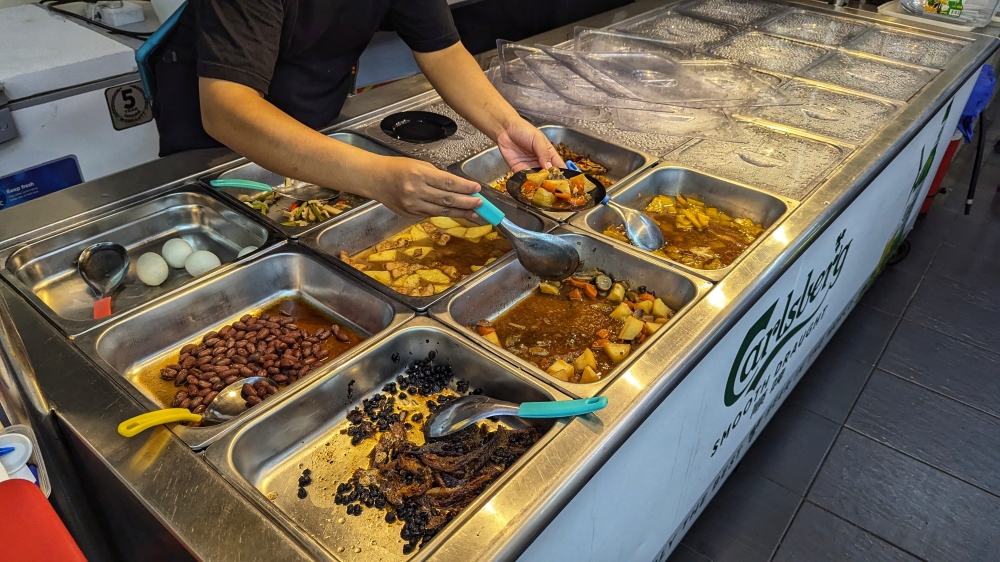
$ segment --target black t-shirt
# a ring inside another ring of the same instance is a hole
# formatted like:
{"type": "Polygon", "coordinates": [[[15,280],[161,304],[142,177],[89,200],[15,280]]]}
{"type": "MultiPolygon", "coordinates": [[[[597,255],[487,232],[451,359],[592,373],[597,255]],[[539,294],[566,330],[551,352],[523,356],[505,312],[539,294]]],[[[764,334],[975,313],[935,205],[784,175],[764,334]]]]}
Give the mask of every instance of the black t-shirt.
{"type": "Polygon", "coordinates": [[[170,38],[152,60],[156,86],[154,111],[160,136],[160,156],[189,149],[221,146],[202,128],[198,95],[198,76],[235,82],[255,89],[278,108],[311,128],[325,127],[339,114],[349,90],[351,69],[378,29],[394,30],[414,52],[436,52],[460,41],[446,0],[190,0],[170,38]]]}

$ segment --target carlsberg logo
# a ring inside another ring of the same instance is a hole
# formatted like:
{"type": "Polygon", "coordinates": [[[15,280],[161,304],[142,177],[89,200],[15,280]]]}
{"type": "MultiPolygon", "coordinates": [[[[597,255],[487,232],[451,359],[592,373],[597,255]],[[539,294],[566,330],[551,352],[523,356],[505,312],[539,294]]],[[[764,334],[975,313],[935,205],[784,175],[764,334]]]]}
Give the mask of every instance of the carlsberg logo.
{"type": "Polygon", "coordinates": [[[810,270],[801,286],[794,289],[785,297],[780,315],[774,315],[782,299],[776,300],[751,327],[742,343],[732,366],[725,389],[724,401],[727,407],[736,403],[747,391],[754,390],[769,366],[790,340],[813,320],[814,316],[822,309],[826,296],[836,283],[846,259],[852,240],[843,244],[846,229],[837,238],[833,257],[823,270],[810,270]]]}

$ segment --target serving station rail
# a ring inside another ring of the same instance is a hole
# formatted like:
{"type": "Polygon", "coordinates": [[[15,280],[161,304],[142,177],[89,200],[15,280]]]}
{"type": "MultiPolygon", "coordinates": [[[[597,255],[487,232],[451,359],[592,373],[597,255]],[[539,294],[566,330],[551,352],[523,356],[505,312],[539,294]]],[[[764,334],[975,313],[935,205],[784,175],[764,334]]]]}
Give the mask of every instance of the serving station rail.
{"type": "MultiPolygon", "coordinates": [[[[664,560],[907,234],[980,68],[1000,42],[978,34],[948,34],[849,9],[835,12],[817,3],[713,0],[683,5],[647,0],[533,38],[525,43],[567,46],[580,39],[574,27],[611,30],[674,43],[664,47],[694,62],[720,57],[737,59],[786,101],[725,110],[731,138],[650,133],[659,125],[624,108],[553,115],[518,107],[552,139],[607,165],[614,201],[641,210],[659,196],[688,196],[759,226],[759,234],[730,262],[707,270],[631,246],[607,234],[614,217],[606,207],[568,214],[529,208],[499,191],[487,194],[524,228],[566,235],[577,243],[585,266],[657,291],[671,314],[616,367],[590,383],[571,383],[488,341],[471,329],[479,320],[495,318],[540,287],[509,253],[434,288],[434,295],[410,296],[343,260],[418,224],[373,202],[353,201],[327,222],[289,226],[250,207],[235,193],[209,187],[217,177],[275,181],[268,172],[224,149],[172,156],[0,212],[0,403],[12,420],[47,420],[51,431],[40,432],[56,505],[88,556],[215,560],[471,560],[664,560]],[[605,396],[609,406],[590,415],[534,425],[539,439],[422,547],[403,550],[397,527],[380,526],[377,509],[346,521],[332,491],[352,473],[347,413],[382,390],[412,360],[432,351],[463,380],[490,396],[515,401],[605,396]],[[176,236],[216,250],[228,263],[200,278],[177,273],[160,288],[126,295],[111,317],[96,322],[85,314],[93,302],[71,274],[80,248],[106,236],[140,253],[176,236]],[[116,433],[118,423],[209,387],[256,360],[284,389],[221,426],[155,428],[128,440],[116,433]],[[283,363],[253,322],[291,338],[328,340],[330,333],[284,327],[293,320],[257,316],[288,300],[302,301],[361,341],[313,369],[312,351],[283,363]],[[186,354],[207,376],[168,381],[186,354]],[[295,481],[307,468],[316,476],[307,496],[295,481]],[[99,493],[82,493],[70,473],[99,493]],[[240,247],[259,248],[237,259],[240,247]]],[[[349,99],[339,120],[324,132],[369,151],[421,159],[488,185],[506,173],[492,142],[447,108],[420,75],[349,99]],[[385,135],[378,125],[387,114],[413,109],[437,111],[458,122],[455,138],[414,146],[385,135]]]]}

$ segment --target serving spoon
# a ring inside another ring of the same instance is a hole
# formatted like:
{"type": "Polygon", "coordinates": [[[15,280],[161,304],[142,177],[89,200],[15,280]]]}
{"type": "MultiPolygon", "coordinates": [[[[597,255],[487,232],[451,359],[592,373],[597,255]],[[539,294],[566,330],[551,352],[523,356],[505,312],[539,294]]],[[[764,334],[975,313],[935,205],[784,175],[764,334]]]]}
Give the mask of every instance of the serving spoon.
{"type": "Polygon", "coordinates": [[[498,228],[512,246],[521,265],[528,271],[544,279],[553,280],[563,280],[579,269],[580,257],[573,243],[566,239],[555,235],[531,231],[518,226],[505,217],[502,211],[480,194],[472,194],[481,200],[483,204],[474,211],[492,225],[498,228]]]}
{"type": "Polygon", "coordinates": [[[340,191],[296,180],[289,186],[284,185],[274,186],[250,180],[228,178],[211,180],[209,183],[212,187],[235,188],[247,189],[266,192],[274,192],[298,201],[321,200],[323,201],[333,199],[340,195],[340,191]]]}
{"type": "Polygon", "coordinates": [[[85,283],[97,293],[98,298],[94,305],[93,318],[98,319],[111,315],[111,296],[123,281],[129,270],[130,260],[127,250],[119,244],[111,242],[100,242],[92,245],[84,249],[79,256],[77,262],[78,271],[85,283]]]}
{"type": "Polygon", "coordinates": [[[480,395],[468,395],[449,402],[428,417],[423,428],[426,438],[439,438],[459,431],[485,418],[496,416],[509,416],[528,419],[557,418],[583,415],[605,408],[608,401],[605,396],[565,401],[526,402],[518,404],[503,401],[480,395]]]}
{"type": "Polygon", "coordinates": [[[246,401],[241,392],[244,384],[252,385],[261,381],[271,382],[265,377],[254,376],[238,380],[225,387],[207,407],[203,414],[195,414],[185,408],[171,408],[147,412],[124,421],[118,427],[118,433],[125,437],[132,437],[154,426],[177,422],[198,422],[207,423],[212,425],[224,422],[234,418],[243,412],[247,411],[246,401]]]}

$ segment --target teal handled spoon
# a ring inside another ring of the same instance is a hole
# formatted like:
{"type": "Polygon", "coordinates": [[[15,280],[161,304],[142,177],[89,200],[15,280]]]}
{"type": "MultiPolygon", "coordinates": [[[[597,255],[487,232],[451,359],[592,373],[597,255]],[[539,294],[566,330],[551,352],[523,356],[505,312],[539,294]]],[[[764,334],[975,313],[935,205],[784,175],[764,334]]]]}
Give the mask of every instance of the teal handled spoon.
{"type": "Polygon", "coordinates": [[[603,409],[608,403],[606,396],[564,401],[526,402],[519,405],[479,395],[468,395],[450,402],[429,416],[424,426],[424,433],[427,438],[439,438],[459,431],[485,418],[496,416],[511,416],[521,418],[559,418],[583,415],[603,409]]]}
{"type": "Polygon", "coordinates": [[[249,189],[259,191],[272,192],[300,201],[318,200],[323,201],[332,199],[340,195],[339,191],[299,181],[293,181],[290,186],[283,185],[273,186],[263,183],[249,180],[229,178],[211,180],[209,183],[212,187],[249,189]]]}
{"type": "Polygon", "coordinates": [[[518,226],[505,217],[502,211],[480,194],[476,192],[475,196],[481,199],[482,205],[474,210],[488,222],[498,228],[512,246],[522,266],[530,272],[544,279],[563,280],[577,270],[580,264],[580,257],[573,243],[566,239],[551,234],[529,231],[518,226]]]}

